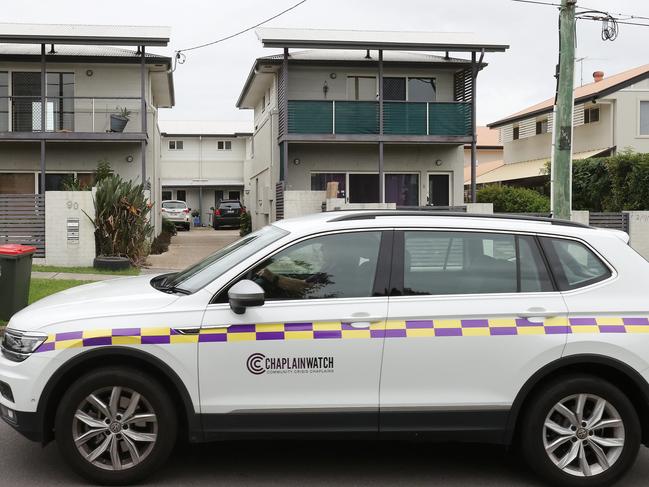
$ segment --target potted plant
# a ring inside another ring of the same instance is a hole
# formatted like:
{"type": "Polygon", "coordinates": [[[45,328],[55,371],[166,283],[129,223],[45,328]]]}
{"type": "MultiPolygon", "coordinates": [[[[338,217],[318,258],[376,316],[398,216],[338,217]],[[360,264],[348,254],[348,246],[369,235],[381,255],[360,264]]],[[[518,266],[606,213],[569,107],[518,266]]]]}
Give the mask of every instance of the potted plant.
{"type": "Polygon", "coordinates": [[[193,216],[193,223],[195,227],[201,226],[200,225],[200,214],[198,210],[194,210],[191,213],[192,218],[193,216]]]}
{"type": "Polygon", "coordinates": [[[116,107],[117,113],[110,114],[110,132],[123,132],[127,124],[130,119],[131,111],[124,107],[116,107]]]}

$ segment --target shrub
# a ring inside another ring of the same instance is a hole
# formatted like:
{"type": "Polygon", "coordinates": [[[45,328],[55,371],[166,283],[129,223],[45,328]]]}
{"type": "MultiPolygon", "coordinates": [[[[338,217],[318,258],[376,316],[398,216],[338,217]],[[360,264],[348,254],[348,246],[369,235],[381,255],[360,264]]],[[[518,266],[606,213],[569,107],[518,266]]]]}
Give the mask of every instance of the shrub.
{"type": "Polygon", "coordinates": [[[168,249],[172,236],[176,235],[177,231],[175,224],[169,220],[163,217],[162,222],[162,227],[161,234],[154,238],[151,244],[151,254],[160,254],[166,252],[168,249]]]}
{"type": "Polygon", "coordinates": [[[110,175],[101,180],[98,184],[95,199],[95,219],[89,217],[95,226],[95,235],[98,254],[105,256],[119,256],[128,257],[135,266],[143,263],[149,249],[148,240],[154,232],[148,218],[151,207],[147,200],[143,185],[124,180],[116,175],[110,175]]]}
{"type": "Polygon", "coordinates": [[[494,212],[513,213],[545,213],[550,211],[550,202],[549,198],[531,189],[507,186],[491,185],[477,191],[477,199],[479,203],[493,203],[494,208],[494,212]]]}
{"type": "Polygon", "coordinates": [[[96,182],[97,184],[108,177],[112,176],[112,171],[111,166],[108,160],[103,159],[98,162],[96,173],[96,182]]]}
{"type": "Polygon", "coordinates": [[[252,228],[251,217],[250,213],[247,211],[242,213],[240,217],[240,236],[244,236],[252,232],[252,228]]]}

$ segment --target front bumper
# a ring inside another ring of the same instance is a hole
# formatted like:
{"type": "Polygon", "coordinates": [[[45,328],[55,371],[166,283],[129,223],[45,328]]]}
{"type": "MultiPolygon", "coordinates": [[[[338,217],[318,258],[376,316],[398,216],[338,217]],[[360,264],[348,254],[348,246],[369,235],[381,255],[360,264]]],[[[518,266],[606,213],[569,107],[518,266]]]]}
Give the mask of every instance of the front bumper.
{"type": "Polygon", "coordinates": [[[43,423],[41,415],[37,412],[26,412],[14,410],[4,405],[0,405],[0,416],[4,421],[21,434],[31,441],[42,442],[43,438],[43,423]]]}

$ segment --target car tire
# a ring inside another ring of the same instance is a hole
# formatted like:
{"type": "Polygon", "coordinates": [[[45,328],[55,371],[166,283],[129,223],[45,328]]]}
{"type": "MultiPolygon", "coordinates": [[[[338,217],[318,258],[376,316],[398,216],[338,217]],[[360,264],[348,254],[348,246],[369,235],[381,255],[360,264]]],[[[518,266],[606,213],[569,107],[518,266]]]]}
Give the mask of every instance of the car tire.
{"type": "Polygon", "coordinates": [[[140,481],[160,469],[172,451],[176,440],[178,421],[173,403],[159,382],[149,375],[135,369],[119,367],[106,367],[88,373],[75,381],[65,393],[58,406],[55,421],[56,440],[63,457],[75,472],[89,481],[104,485],[125,485],[140,481]]]}
{"type": "Polygon", "coordinates": [[[632,466],[637,456],[641,441],[641,427],[636,410],[627,396],[611,383],[591,375],[569,375],[545,385],[527,402],[528,406],[524,414],[520,432],[520,438],[523,455],[528,465],[550,484],[572,487],[598,487],[610,485],[620,479],[632,466]],[[572,418],[566,409],[572,412],[572,418]]]}

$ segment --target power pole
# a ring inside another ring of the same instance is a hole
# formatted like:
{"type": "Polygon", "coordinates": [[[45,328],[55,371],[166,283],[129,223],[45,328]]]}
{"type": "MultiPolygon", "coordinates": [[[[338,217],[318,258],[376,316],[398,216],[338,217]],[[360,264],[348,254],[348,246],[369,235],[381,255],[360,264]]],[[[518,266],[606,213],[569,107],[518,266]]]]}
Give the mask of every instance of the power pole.
{"type": "Polygon", "coordinates": [[[560,46],[557,89],[554,113],[553,136],[553,148],[551,165],[552,211],[553,217],[567,220],[571,219],[572,177],[572,145],[574,94],[575,46],[575,9],[577,0],[561,0],[559,27],[560,46]]]}

